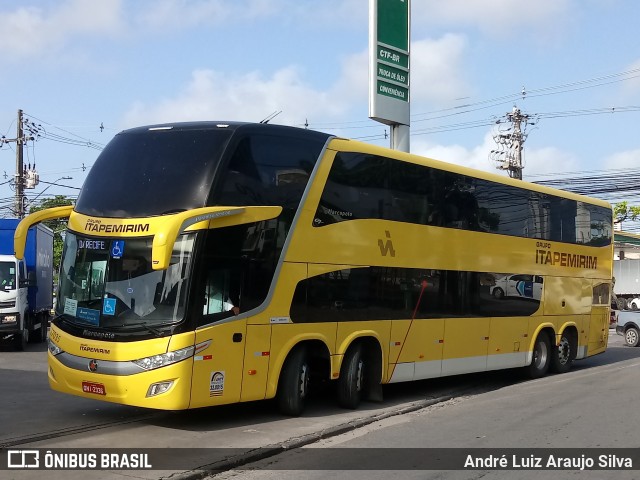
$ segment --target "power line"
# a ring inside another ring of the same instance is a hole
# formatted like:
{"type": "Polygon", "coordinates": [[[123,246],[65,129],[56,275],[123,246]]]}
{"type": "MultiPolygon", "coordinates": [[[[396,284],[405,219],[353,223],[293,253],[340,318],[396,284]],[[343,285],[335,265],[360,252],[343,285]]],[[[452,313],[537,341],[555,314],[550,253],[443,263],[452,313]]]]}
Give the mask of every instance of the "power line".
{"type": "Polygon", "coordinates": [[[87,138],[82,137],[74,133],[52,124],[30,114],[26,114],[31,120],[27,122],[28,126],[33,130],[36,139],[46,139],[57,142],[70,145],[81,146],[98,150],[102,150],[106,145],[87,138]],[[61,135],[50,130],[51,129],[56,129],[70,135],[70,136],[61,135]],[[44,127],[43,124],[49,126],[49,130],[44,127]],[[40,122],[37,125],[33,120],[40,122]]]}

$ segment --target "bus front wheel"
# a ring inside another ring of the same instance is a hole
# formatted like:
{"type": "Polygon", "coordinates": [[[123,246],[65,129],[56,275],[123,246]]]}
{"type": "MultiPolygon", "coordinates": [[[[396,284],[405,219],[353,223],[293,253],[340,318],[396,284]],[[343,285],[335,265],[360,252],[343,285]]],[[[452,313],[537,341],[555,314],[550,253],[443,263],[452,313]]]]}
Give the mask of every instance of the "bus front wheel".
{"type": "Polygon", "coordinates": [[[534,347],[531,364],[527,368],[527,373],[529,377],[533,379],[543,377],[548,371],[550,364],[550,343],[549,338],[546,332],[540,332],[535,342],[534,347]]]}
{"type": "Polygon", "coordinates": [[[360,403],[364,389],[365,371],[365,362],[361,344],[350,348],[347,352],[343,360],[338,381],[338,388],[337,393],[340,406],[351,409],[357,408],[360,403]]]}
{"type": "Polygon", "coordinates": [[[560,342],[557,346],[553,345],[552,347],[551,364],[550,366],[553,371],[559,373],[565,373],[570,370],[574,359],[576,355],[577,341],[573,332],[564,332],[561,336],[560,342]]]}
{"type": "Polygon", "coordinates": [[[305,400],[308,394],[309,380],[309,365],[305,349],[302,347],[297,347],[289,356],[285,362],[280,376],[277,394],[277,401],[279,409],[283,414],[293,416],[300,416],[304,408],[305,400]]]}

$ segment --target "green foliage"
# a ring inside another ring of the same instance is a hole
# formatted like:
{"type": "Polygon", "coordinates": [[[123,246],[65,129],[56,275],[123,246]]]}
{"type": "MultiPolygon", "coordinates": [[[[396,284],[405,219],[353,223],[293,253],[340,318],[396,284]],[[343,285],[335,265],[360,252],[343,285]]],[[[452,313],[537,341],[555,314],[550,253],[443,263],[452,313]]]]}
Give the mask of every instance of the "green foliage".
{"type": "Polygon", "coordinates": [[[640,216],[640,206],[629,206],[627,201],[623,201],[614,205],[613,212],[614,219],[614,223],[620,223],[626,220],[637,220],[640,216]]]}
{"type": "MultiPolygon", "coordinates": [[[[67,218],[63,218],[61,219],[55,219],[42,222],[48,227],[51,228],[54,233],[53,247],[54,251],[53,270],[56,277],[59,269],[63,246],[63,238],[61,234],[66,228],[67,224],[67,218]]],[[[73,204],[73,200],[63,195],[56,195],[55,197],[43,200],[37,205],[30,208],[28,213],[32,213],[45,209],[73,204]]]]}

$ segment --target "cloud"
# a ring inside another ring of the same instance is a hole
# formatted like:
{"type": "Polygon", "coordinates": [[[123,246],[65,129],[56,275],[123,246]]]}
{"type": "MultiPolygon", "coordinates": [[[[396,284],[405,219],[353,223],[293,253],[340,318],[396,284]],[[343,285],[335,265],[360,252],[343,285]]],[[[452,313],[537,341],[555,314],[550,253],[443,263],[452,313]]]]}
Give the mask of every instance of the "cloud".
{"type": "Polygon", "coordinates": [[[125,127],[156,123],[182,121],[212,120],[260,121],[274,112],[282,111],[272,123],[300,125],[312,111],[321,116],[333,117],[340,114],[344,108],[341,103],[334,100],[329,93],[315,90],[303,82],[299,70],[293,67],[284,67],[268,78],[258,72],[243,74],[229,74],[206,69],[194,71],[187,85],[173,97],[156,102],[151,107],[141,102],[136,102],[124,116],[123,122],[125,127]]]}
{"type": "Polygon", "coordinates": [[[632,169],[636,170],[640,164],[640,149],[624,151],[615,153],[605,158],[603,162],[603,169],[632,169]]]}
{"type": "Polygon", "coordinates": [[[243,1],[209,0],[154,0],[138,4],[143,6],[137,16],[136,21],[141,26],[158,30],[179,30],[202,25],[217,25],[232,22],[236,23],[253,18],[258,18],[276,13],[281,7],[279,0],[247,0],[243,1]]]}
{"type": "Polygon", "coordinates": [[[448,34],[436,40],[428,39],[411,42],[411,99],[413,104],[424,102],[441,105],[448,104],[455,99],[469,95],[470,87],[466,84],[463,64],[464,55],[467,45],[466,38],[460,35],[448,34]]]}
{"type": "Polygon", "coordinates": [[[637,100],[640,93],[640,71],[640,58],[625,68],[623,71],[631,72],[623,77],[627,80],[622,83],[620,91],[621,98],[620,99],[621,102],[626,101],[637,100]]]}
{"type": "Polygon", "coordinates": [[[484,138],[482,144],[469,148],[459,145],[447,145],[435,144],[429,141],[426,137],[416,136],[411,137],[411,152],[415,154],[446,162],[495,173],[496,170],[488,158],[488,153],[495,145],[490,134],[487,134],[484,138]]]}
{"type": "MultiPolygon", "coordinates": [[[[507,175],[506,171],[497,169],[497,164],[489,159],[489,153],[496,146],[491,133],[487,133],[484,137],[481,144],[471,148],[467,148],[459,145],[442,145],[430,143],[426,138],[411,137],[411,152],[423,156],[492,173],[507,175]]],[[[545,147],[537,149],[525,147],[523,163],[523,177],[526,181],[533,176],[558,172],[558,165],[562,165],[563,171],[572,171],[579,170],[579,163],[575,156],[568,152],[564,152],[554,147],[545,147]]],[[[638,156],[640,158],[640,151],[636,151],[638,156]]]]}
{"type": "Polygon", "coordinates": [[[474,26],[484,33],[496,37],[505,37],[520,32],[522,28],[530,28],[539,32],[551,30],[557,28],[573,17],[572,13],[578,8],[571,0],[558,0],[527,2],[516,0],[484,0],[480,1],[458,0],[421,0],[412,3],[412,28],[414,32],[419,28],[434,26],[448,28],[452,27],[474,26]]]}
{"type": "MultiPolygon", "coordinates": [[[[304,72],[295,66],[284,66],[269,76],[261,72],[227,74],[211,69],[195,70],[188,82],[174,95],[151,105],[138,100],[123,117],[126,126],[172,121],[206,119],[259,121],[275,111],[283,111],[274,121],[278,123],[300,125],[307,119],[312,123],[323,122],[338,122],[350,116],[366,114],[368,98],[368,50],[344,56],[341,62],[341,71],[334,83],[320,87],[312,87],[304,78],[304,72]]],[[[469,93],[462,70],[463,56],[466,46],[464,37],[456,35],[446,35],[440,39],[412,42],[412,104],[448,104],[453,100],[469,93]]]]}
{"type": "Polygon", "coordinates": [[[12,11],[0,12],[0,43],[3,47],[3,59],[8,60],[14,60],[44,56],[52,56],[78,37],[83,36],[111,35],[121,30],[123,25],[121,11],[121,0],[102,0],[95,2],[88,2],[84,0],[68,0],[50,9],[45,9],[32,6],[22,6],[12,11]]]}

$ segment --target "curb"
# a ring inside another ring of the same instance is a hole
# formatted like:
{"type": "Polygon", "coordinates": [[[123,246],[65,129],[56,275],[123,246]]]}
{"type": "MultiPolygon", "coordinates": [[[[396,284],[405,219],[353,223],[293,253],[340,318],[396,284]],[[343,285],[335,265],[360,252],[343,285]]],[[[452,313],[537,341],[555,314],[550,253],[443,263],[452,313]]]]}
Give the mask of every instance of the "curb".
{"type": "Polygon", "coordinates": [[[216,474],[235,469],[254,462],[275,456],[282,453],[314,443],[318,441],[343,434],[384,419],[413,412],[454,398],[454,394],[415,402],[383,413],[361,418],[337,425],[318,432],[291,439],[284,442],[251,449],[243,454],[202,466],[194,470],[169,475],[161,478],[175,480],[200,480],[216,474]]]}

